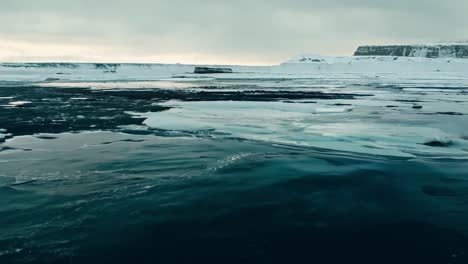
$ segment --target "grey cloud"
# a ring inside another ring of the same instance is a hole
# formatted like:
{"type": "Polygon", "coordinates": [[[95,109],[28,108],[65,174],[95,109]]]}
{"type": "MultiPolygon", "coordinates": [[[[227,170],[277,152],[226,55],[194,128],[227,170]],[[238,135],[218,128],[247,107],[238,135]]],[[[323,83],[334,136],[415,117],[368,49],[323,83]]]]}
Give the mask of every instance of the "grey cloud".
{"type": "Polygon", "coordinates": [[[193,53],[241,57],[247,60],[252,57],[265,62],[278,61],[298,53],[311,52],[331,54],[350,54],[357,44],[374,43],[404,43],[438,41],[463,39],[468,37],[468,20],[463,12],[468,9],[468,2],[464,0],[449,0],[444,2],[432,0],[393,1],[385,0],[265,0],[249,1],[245,0],[231,1],[201,0],[197,1],[177,0],[151,0],[115,1],[105,0],[95,1],[85,0],[1,0],[0,5],[0,37],[15,40],[46,42],[80,43],[86,45],[104,44],[127,50],[135,54],[193,53]]]}

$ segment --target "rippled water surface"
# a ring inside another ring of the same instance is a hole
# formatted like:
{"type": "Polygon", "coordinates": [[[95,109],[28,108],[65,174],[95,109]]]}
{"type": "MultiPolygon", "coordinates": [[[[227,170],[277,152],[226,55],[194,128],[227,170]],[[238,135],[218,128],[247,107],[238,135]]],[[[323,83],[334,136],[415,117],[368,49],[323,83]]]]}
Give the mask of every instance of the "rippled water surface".
{"type": "Polygon", "coordinates": [[[325,83],[311,80],[206,80],[184,83],[165,81],[163,86],[150,82],[133,87],[112,83],[101,83],[92,89],[85,84],[51,87],[23,85],[0,87],[0,129],[5,142],[0,143],[0,263],[468,263],[468,89],[464,87],[431,87],[404,84],[387,86],[379,84],[357,85],[339,82],[325,83]]]}

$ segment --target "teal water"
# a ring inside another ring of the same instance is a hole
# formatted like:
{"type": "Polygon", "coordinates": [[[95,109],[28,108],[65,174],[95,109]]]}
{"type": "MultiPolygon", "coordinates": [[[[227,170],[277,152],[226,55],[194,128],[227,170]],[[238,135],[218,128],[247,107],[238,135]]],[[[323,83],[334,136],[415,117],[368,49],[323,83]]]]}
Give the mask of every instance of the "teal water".
{"type": "Polygon", "coordinates": [[[18,137],[7,143],[14,149],[1,151],[0,224],[0,263],[190,263],[198,262],[217,263],[278,263],[293,262],[336,263],[353,261],[360,263],[466,263],[468,242],[468,183],[466,179],[467,162],[447,159],[415,158],[411,159],[384,157],[236,139],[220,139],[181,136],[133,135],[110,132],[60,134],[54,139],[40,139],[28,136],[18,137]],[[19,150],[27,144],[29,151],[19,150]]]}
{"type": "Polygon", "coordinates": [[[114,83],[99,83],[102,89],[71,88],[45,87],[26,85],[0,87],[0,263],[325,263],[468,263],[468,91],[466,87],[437,88],[379,85],[325,85],[314,79],[288,80],[248,80],[216,80],[186,82],[182,88],[178,82],[164,83],[170,87],[151,88],[161,83],[149,83],[139,88],[124,88],[131,83],[122,82],[117,90],[114,83]]]}

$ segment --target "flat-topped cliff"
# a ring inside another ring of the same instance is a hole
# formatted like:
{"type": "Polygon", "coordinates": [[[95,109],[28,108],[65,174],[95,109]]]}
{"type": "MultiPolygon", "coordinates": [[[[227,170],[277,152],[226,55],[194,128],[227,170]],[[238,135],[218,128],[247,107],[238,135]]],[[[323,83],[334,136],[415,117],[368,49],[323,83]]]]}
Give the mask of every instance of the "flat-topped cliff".
{"type": "Polygon", "coordinates": [[[443,58],[468,58],[468,44],[441,44],[439,45],[395,45],[373,46],[359,46],[353,56],[386,56],[409,57],[443,58]]]}

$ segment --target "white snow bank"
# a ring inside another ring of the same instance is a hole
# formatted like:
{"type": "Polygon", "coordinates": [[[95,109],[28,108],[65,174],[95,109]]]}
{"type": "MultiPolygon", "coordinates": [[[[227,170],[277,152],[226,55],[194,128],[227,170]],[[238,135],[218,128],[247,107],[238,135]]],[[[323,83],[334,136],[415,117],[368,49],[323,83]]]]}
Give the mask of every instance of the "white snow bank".
{"type": "Polygon", "coordinates": [[[304,71],[326,73],[324,72],[335,73],[339,72],[344,73],[398,73],[402,74],[421,73],[426,73],[426,77],[431,77],[428,74],[438,75],[439,72],[450,73],[468,72],[468,59],[444,58],[401,57],[385,56],[361,56],[333,57],[311,56],[299,56],[280,64],[287,69],[294,70],[299,72],[304,71]]]}

